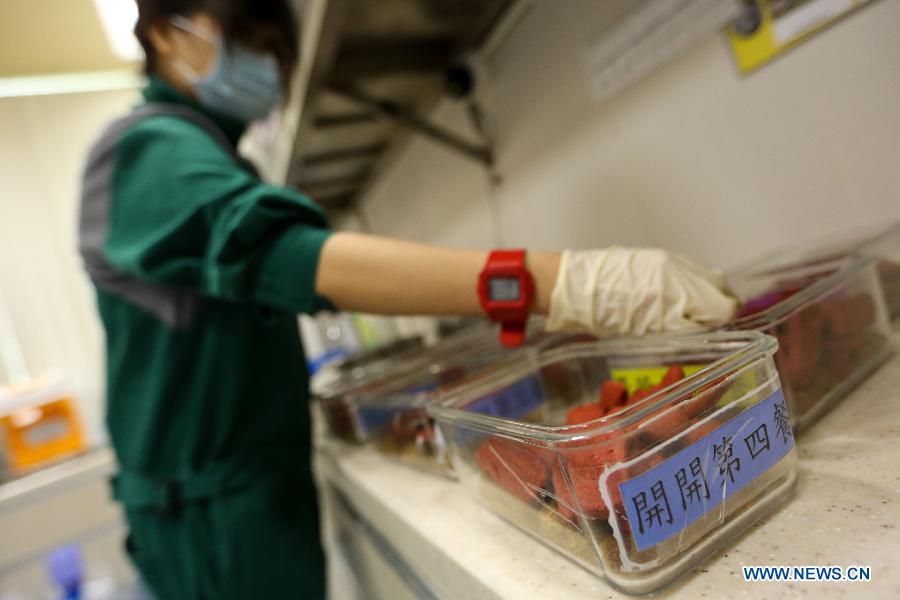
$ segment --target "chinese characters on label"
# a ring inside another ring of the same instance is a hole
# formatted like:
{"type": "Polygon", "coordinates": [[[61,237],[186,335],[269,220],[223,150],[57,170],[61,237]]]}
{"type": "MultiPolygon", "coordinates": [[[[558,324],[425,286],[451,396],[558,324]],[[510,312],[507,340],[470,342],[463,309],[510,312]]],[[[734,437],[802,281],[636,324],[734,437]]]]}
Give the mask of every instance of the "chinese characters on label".
{"type": "Polygon", "coordinates": [[[619,484],[632,534],[639,550],[647,549],[678,533],[771,468],[793,448],[793,436],[783,394],[781,389],[662,463],[635,478],[619,484]]]}

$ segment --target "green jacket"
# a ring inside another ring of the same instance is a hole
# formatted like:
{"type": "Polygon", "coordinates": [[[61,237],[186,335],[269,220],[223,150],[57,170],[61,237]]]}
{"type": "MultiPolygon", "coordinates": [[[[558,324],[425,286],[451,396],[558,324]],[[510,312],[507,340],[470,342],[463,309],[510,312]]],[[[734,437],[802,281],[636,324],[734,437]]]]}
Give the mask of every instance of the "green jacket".
{"type": "MultiPolygon", "coordinates": [[[[117,498],[124,502],[134,532],[136,518],[173,514],[186,504],[209,501],[263,481],[281,480],[298,493],[313,494],[310,472],[310,433],[307,374],[295,314],[329,307],[329,302],[313,293],[320,250],[330,233],[321,209],[298,191],[265,184],[234,150],[244,125],[207,109],[155,78],[144,91],[145,104],[107,129],[90,153],[83,183],[79,249],[96,288],[98,307],[107,336],[107,426],[121,469],[113,488],[117,498]]],[[[318,532],[297,532],[318,548],[318,532]]],[[[173,545],[187,526],[173,529],[173,545]]]]}

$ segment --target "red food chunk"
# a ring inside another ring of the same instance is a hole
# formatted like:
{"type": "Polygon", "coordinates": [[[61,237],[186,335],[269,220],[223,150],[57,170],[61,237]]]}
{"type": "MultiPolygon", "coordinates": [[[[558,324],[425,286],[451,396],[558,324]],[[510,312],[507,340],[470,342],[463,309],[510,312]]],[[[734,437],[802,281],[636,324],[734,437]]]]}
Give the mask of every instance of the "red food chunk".
{"type": "Polygon", "coordinates": [[[835,376],[841,378],[849,377],[857,367],[858,363],[849,352],[843,351],[834,351],[825,353],[824,360],[825,367],[835,376]]]}
{"type": "Polygon", "coordinates": [[[653,393],[650,387],[649,388],[641,389],[634,391],[626,404],[630,405],[639,402],[653,393]]]}
{"type": "Polygon", "coordinates": [[[584,423],[603,417],[606,413],[596,402],[587,404],[576,406],[567,413],[566,422],[569,425],[584,423]]]}
{"type": "MultiPolygon", "coordinates": [[[[602,498],[599,480],[604,471],[612,465],[624,462],[629,455],[628,443],[633,444],[638,437],[652,445],[682,429],[688,420],[687,414],[679,409],[670,409],[642,421],[640,426],[631,425],[627,430],[601,434],[586,440],[560,444],[566,449],[564,465],[553,465],[552,476],[558,513],[562,518],[573,523],[579,511],[591,518],[607,519],[609,515],[609,510],[602,498]],[[565,472],[569,478],[567,482],[565,472]]],[[[616,381],[606,381],[601,388],[601,401],[599,405],[582,405],[569,412],[567,423],[582,422],[595,418],[598,413],[617,409],[627,402],[628,405],[639,402],[654,392],[678,381],[685,376],[681,366],[672,366],[665,374],[661,382],[656,386],[635,391],[629,399],[624,385],[616,381]]],[[[621,469],[610,476],[618,482],[631,478],[627,469],[621,469]]],[[[664,459],[660,455],[649,459],[648,464],[656,464],[664,459]]],[[[620,499],[615,502],[617,513],[621,510],[620,499]]],[[[611,493],[618,497],[618,488],[611,493]]]]}
{"type": "Polygon", "coordinates": [[[873,323],[875,319],[875,303],[868,294],[860,293],[845,297],[833,297],[822,303],[823,321],[827,333],[832,336],[847,336],[856,334],[873,323]]]}
{"type": "Polygon", "coordinates": [[[664,388],[669,386],[684,378],[685,374],[681,366],[673,365],[667,370],[660,383],[660,387],[664,388]]]}
{"type": "Polygon", "coordinates": [[[776,359],[779,369],[787,384],[795,387],[802,388],[811,384],[814,377],[821,358],[822,348],[822,332],[823,318],[822,311],[814,305],[787,319],[779,328],[777,334],[780,344],[780,350],[776,355],[776,359]]]}
{"type": "MultiPolygon", "coordinates": [[[[602,499],[599,486],[599,478],[605,467],[599,464],[598,466],[570,467],[569,472],[575,498],[568,498],[569,492],[568,488],[564,487],[565,492],[559,495],[557,506],[560,510],[561,514],[579,508],[589,517],[604,519],[608,517],[608,510],[602,499]]],[[[562,473],[554,475],[554,483],[558,479],[562,480],[562,473]]]]}
{"type": "Polygon", "coordinates": [[[605,412],[609,412],[616,407],[624,405],[627,400],[627,390],[624,384],[618,381],[612,380],[607,380],[602,383],[601,388],[599,404],[605,412]]]}
{"type": "MultiPolygon", "coordinates": [[[[586,467],[603,466],[623,461],[627,454],[623,436],[616,434],[607,433],[587,440],[580,440],[571,444],[579,449],[567,452],[566,461],[571,466],[586,467]]],[[[561,444],[564,448],[567,444],[561,444]]]]}
{"type": "Polygon", "coordinates": [[[616,518],[625,533],[630,531],[630,525],[619,485],[623,482],[637,477],[663,462],[663,457],[658,455],[652,455],[645,460],[626,468],[616,470],[608,476],[606,483],[612,502],[613,510],[616,518]]]}
{"type": "Polygon", "coordinates": [[[660,383],[652,387],[639,389],[632,393],[625,404],[630,405],[639,402],[650,395],[677,382],[685,377],[684,371],[681,366],[676,365],[669,368],[664,375],[660,383]]]}
{"type": "Polygon", "coordinates": [[[658,443],[670,438],[681,430],[690,419],[683,409],[676,407],[674,408],[670,407],[654,415],[650,415],[638,425],[637,431],[650,437],[653,442],[658,443]]]}
{"type": "Polygon", "coordinates": [[[590,440],[577,442],[578,446],[591,445],[582,449],[572,450],[566,454],[565,460],[574,490],[574,499],[567,486],[560,467],[554,467],[554,483],[557,499],[557,506],[562,517],[569,518],[574,516],[573,511],[579,508],[589,517],[605,519],[608,515],[608,510],[601,496],[599,486],[599,477],[608,466],[625,460],[627,453],[624,438],[618,435],[604,434],[590,440]]]}
{"type": "Polygon", "coordinates": [[[484,442],[475,454],[476,464],[502,488],[514,496],[527,503],[537,501],[546,488],[548,481],[548,466],[542,455],[541,449],[537,449],[498,438],[490,438],[484,442]]]}
{"type": "Polygon", "coordinates": [[[867,338],[864,332],[843,336],[831,337],[825,340],[823,346],[826,353],[834,352],[853,353],[860,351],[864,348],[867,338]]]}

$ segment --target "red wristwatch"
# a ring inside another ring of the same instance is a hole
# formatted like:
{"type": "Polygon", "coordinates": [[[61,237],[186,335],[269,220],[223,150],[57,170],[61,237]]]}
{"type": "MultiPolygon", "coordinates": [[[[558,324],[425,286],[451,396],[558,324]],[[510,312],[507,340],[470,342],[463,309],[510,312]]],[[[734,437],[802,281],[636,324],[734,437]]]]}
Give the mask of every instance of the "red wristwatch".
{"type": "Polygon", "coordinates": [[[478,294],[482,307],[490,318],[501,324],[500,340],[503,345],[509,347],[520,346],[524,340],[527,322],[534,297],[534,284],[532,276],[525,266],[525,249],[497,250],[491,252],[479,277],[478,294]]]}

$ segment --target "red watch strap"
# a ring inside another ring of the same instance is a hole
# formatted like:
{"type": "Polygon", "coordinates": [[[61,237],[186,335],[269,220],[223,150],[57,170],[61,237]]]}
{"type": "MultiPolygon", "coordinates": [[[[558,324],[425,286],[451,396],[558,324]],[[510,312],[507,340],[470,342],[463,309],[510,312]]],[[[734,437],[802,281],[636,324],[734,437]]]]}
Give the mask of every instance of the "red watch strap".
{"type": "Polygon", "coordinates": [[[492,250],[488,259],[488,263],[498,266],[520,268],[525,268],[525,259],[526,251],[523,249],[509,249],[505,250],[492,250]]]}
{"type": "Polygon", "coordinates": [[[518,347],[524,342],[526,335],[526,321],[505,321],[500,323],[500,338],[501,344],[505,347],[518,347]]]}

